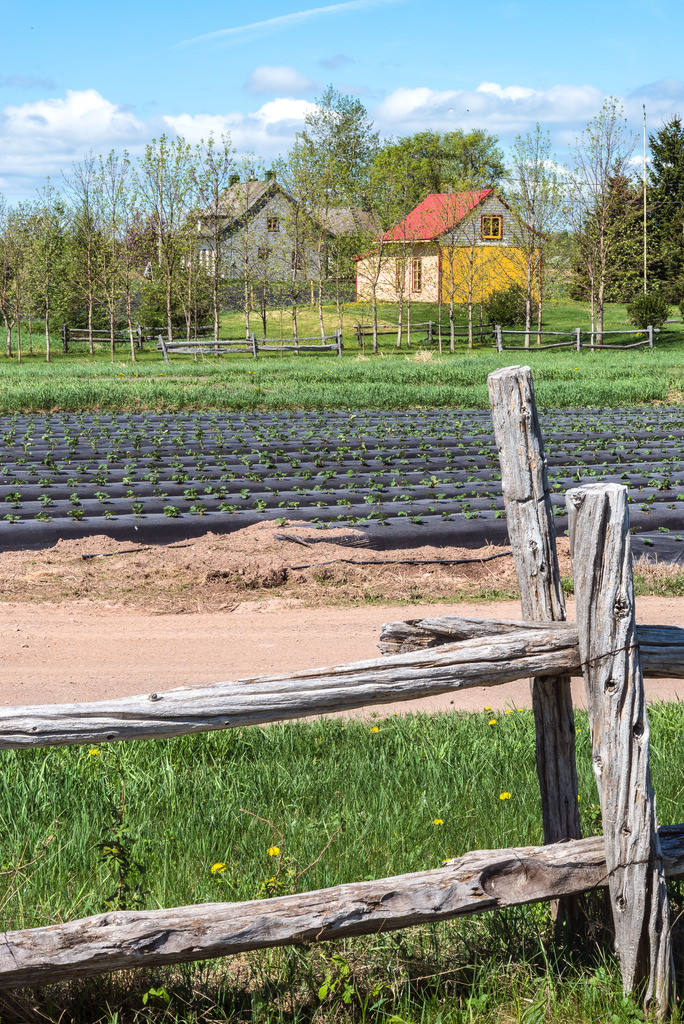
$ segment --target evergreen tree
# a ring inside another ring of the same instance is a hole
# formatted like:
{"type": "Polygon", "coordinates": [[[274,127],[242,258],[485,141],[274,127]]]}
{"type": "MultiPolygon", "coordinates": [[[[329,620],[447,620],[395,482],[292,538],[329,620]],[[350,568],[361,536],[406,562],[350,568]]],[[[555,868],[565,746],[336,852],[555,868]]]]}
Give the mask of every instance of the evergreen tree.
{"type": "Polygon", "coordinates": [[[662,292],[669,301],[678,302],[684,297],[684,127],[680,115],[675,115],[654,134],[649,136],[651,162],[648,174],[648,214],[649,276],[654,288],[662,292]]]}

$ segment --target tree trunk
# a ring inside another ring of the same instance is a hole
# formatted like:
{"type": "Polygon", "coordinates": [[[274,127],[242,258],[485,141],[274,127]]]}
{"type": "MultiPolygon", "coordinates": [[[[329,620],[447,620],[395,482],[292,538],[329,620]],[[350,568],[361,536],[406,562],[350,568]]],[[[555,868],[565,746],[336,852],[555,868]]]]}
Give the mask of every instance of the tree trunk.
{"type": "Polygon", "coordinates": [[[167,324],[167,335],[169,342],[173,341],[172,307],[172,291],[170,278],[167,278],[166,291],[166,302],[167,324]]]}
{"type": "Polygon", "coordinates": [[[46,351],[46,362],[50,362],[50,346],[49,323],[49,306],[46,295],[46,308],[44,322],[45,331],[46,351]]]}

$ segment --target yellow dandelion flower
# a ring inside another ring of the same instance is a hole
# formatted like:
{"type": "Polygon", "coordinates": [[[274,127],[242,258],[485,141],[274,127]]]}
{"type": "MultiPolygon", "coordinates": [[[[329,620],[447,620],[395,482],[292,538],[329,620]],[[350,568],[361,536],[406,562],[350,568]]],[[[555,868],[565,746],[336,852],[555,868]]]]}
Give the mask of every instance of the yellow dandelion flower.
{"type": "Polygon", "coordinates": [[[496,719],[490,719],[488,723],[489,726],[492,726],[498,723],[496,719]]]}
{"type": "Polygon", "coordinates": [[[272,857],[280,855],[280,848],[277,846],[272,846],[267,849],[267,854],[272,857]]]}
{"type": "Polygon", "coordinates": [[[507,715],[513,714],[513,710],[511,709],[507,709],[509,710],[505,710],[504,714],[507,715]]]}
{"type": "Polygon", "coordinates": [[[88,753],[92,756],[99,755],[100,751],[96,748],[91,748],[88,753]]]}
{"type": "Polygon", "coordinates": [[[500,793],[500,800],[503,800],[502,801],[511,799],[511,793],[509,792],[504,792],[500,793]]]}
{"type": "Polygon", "coordinates": [[[491,706],[487,706],[483,709],[486,711],[490,711],[492,710],[491,706]]]}
{"type": "Polygon", "coordinates": [[[438,826],[442,825],[444,824],[443,820],[439,818],[435,818],[434,820],[433,818],[433,825],[438,826]]]}
{"type": "Polygon", "coordinates": [[[371,734],[372,733],[376,733],[379,732],[379,727],[375,726],[370,729],[371,734]]]}
{"type": "Polygon", "coordinates": [[[211,866],[210,870],[212,874],[219,874],[225,872],[226,864],[222,862],[216,862],[211,866]]]}

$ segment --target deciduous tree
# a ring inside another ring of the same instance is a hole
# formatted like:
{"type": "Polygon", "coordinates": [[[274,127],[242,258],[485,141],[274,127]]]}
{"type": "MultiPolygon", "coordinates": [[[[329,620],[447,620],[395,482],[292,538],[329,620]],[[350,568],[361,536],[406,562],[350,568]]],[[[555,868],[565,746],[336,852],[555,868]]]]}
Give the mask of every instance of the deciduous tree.
{"type": "Polygon", "coordinates": [[[611,187],[611,180],[626,173],[636,141],[634,133],[629,130],[622,108],[614,98],[608,98],[597,116],[589,121],[573,150],[574,164],[568,175],[570,194],[570,213],[577,242],[578,257],[589,282],[592,327],[599,345],[603,342],[604,309],[610,257],[623,229],[628,213],[619,206],[617,193],[611,187]]]}

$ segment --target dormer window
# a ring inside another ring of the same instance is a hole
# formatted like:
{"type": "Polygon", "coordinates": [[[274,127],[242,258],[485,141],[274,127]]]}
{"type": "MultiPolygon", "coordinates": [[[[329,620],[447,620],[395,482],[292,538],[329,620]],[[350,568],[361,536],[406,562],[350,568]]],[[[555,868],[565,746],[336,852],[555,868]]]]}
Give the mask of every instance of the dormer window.
{"type": "Polygon", "coordinates": [[[483,215],[481,218],[481,238],[484,240],[501,240],[503,236],[503,217],[500,215],[489,216],[491,215],[483,215]]]}
{"type": "Polygon", "coordinates": [[[279,221],[278,217],[272,216],[267,217],[267,232],[279,232],[279,221]]]}

